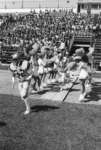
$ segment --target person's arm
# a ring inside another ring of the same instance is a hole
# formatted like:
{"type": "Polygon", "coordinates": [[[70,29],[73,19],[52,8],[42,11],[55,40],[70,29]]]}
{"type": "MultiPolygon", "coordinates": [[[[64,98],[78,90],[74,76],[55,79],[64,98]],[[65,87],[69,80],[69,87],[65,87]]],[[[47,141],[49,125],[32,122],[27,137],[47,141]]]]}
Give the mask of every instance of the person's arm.
{"type": "Polygon", "coordinates": [[[24,60],[21,66],[21,70],[26,70],[28,66],[28,64],[29,62],[25,60],[24,60]]]}
{"type": "Polygon", "coordinates": [[[12,62],[9,66],[9,70],[12,72],[16,72],[17,68],[16,67],[12,62]]]}
{"type": "Polygon", "coordinates": [[[78,72],[80,72],[84,64],[81,62],[80,62],[78,66],[78,72]]]}

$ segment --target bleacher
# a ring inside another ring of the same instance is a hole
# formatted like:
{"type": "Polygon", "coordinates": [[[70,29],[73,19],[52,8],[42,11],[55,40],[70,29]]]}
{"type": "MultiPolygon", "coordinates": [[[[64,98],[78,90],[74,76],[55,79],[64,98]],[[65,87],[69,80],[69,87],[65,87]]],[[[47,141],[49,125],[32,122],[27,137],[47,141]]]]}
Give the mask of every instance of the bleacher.
{"type": "Polygon", "coordinates": [[[1,59],[1,63],[10,63],[12,58],[12,54],[13,54],[18,51],[18,47],[14,46],[11,46],[7,45],[9,46],[6,45],[4,46],[2,46],[1,54],[0,57],[1,55],[0,61],[1,59]]]}
{"type": "Polygon", "coordinates": [[[86,33],[82,32],[84,33],[80,32],[82,33],[77,34],[77,32],[74,36],[74,41],[72,42],[71,51],[70,53],[73,54],[74,53],[76,49],[82,47],[86,49],[84,50],[88,50],[89,47],[91,42],[92,42],[93,36],[94,35],[90,33],[86,33]]]}
{"type": "Polygon", "coordinates": [[[94,44],[95,46],[94,55],[93,53],[94,59],[94,67],[96,71],[97,71],[101,70],[100,61],[101,63],[101,35],[97,36],[99,37],[96,37],[94,41],[93,40],[93,34],[88,34],[82,33],[84,34],[80,33],[82,34],[75,34],[74,40],[73,44],[71,48],[72,54],[74,52],[76,48],[81,47],[83,47],[87,50],[89,47],[91,42],[95,43],[94,44]]]}
{"type": "Polygon", "coordinates": [[[83,30],[83,32],[77,33],[75,35],[74,44],[89,44],[91,42],[93,35],[94,34],[87,32],[86,34],[83,30]]]}
{"type": "Polygon", "coordinates": [[[101,61],[101,37],[97,37],[96,39],[95,46],[94,59],[94,68],[97,70],[99,70],[99,66],[101,61]]]}

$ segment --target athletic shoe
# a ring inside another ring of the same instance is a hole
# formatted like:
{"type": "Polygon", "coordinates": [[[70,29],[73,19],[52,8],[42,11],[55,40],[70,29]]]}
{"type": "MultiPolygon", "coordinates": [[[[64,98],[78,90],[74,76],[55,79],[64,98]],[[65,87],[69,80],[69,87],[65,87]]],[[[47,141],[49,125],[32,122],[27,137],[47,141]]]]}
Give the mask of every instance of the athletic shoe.
{"type": "Polygon", "coordinates": [[[56,79],[52,79],[51,82],[54,83],[56,82],[56,79]]]}
{"type": "Polygon", "coordinates": [[[84,94],[81,94],[79,98],[79,100],[80,102],[84,100],[84,94]]]}
{"type": "Polygon", "coordinates": [[[31,93],[34,94],[38,92],[37,90],[32,90],[31,93]]]}
{"type": "Polygon", "coordinates": [[[47,85],[48,84],[44,83],[43,82],[42,87],[46,87],[47,85]]]}
{"type": "Polygon", "coordinates": [[[30,110],[26,110],[24,113],[24,115],[26,115],[30,113],[30,110]]]}

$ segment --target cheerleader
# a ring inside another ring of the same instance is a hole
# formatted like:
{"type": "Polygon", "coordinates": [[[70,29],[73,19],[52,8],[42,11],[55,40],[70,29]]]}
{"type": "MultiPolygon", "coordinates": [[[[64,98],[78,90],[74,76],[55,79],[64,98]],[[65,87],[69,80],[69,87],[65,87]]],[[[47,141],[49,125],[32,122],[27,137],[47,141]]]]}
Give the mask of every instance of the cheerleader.
{"type": "Polygon", "coordinates": [[[32,72],[33,76],[32,74],[32,79],[34,79],[34,83],[32,85],[32,89],[33,87],[32,93],[34,93],[40,91],[41,80],[40,79],[38,72],[39,67],[38,64],[38,57],[36,53],[35,55],[31,56],[30,63],[31,61],[32,67],[32,72]]]}
{"type": "Polygon", "coordinates": [[[14,54],[12,57],[13,59],[9,67],[10,70],[12,74],[11,81],[12,79],[12,88],[14,88],[15,80],[17,76],[17,62],[18,64],[17,58],[17,54],[14,54]]]}
{"type": "Polygon", "coordinates": [[[88,58],[85,54],[82,58],[82,59],[79,64],[79,69],[78,67],[79,71],[79,77],[81,88],[81,95],[80,93],[79,101],[83,101],[87,93],[86,88],[86,84],[88,80],[89,82],[89,76],[90,68],[88,58]]]}
{"type": "MultiPolygon", "coordinates": [[[[24,102],[25,104],[26,109],[24,113],[24,115],[29,114],[30,112],[30,104],[28,100],[28,94],[30,83],[32,76],[32,71],[30,67],[29,58],[24,58],[22,61],[22,56],[21,56],[17,53],[13,55],[13,62],[15,59],[15,68],[17,69],[14,69],[14,73],[15,71],[16,73],[17,76],[16,76],[18,80],[18,87],[21,98],[24,102]]],[[[13,69],[12,64],[11,62],[10,69],[13,73],[13,69]]]]}
{"type": "Polygon", "coordinates": [[[41,84],[40,88],[43,88],[46,84],[44,82],[44,74],[45,62],[43,60],[43,54],[41,54],[43,53],[39,54],[38,63],[39,68],[38,69],[38,73],[40,78],[41,84]]]}

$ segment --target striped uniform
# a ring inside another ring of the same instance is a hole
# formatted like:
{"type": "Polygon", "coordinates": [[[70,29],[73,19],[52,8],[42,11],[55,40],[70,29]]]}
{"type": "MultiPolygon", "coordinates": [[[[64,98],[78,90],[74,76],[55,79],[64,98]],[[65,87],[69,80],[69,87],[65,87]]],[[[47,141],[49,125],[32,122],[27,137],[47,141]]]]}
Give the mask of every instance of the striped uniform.
{"type": "Polygon", "coordinates": [[[13,72],[14,76],[18,78],[18,86],[20,94],[20,95],[22,99],[27,97],[28,95],[29,85],[31,80],[32,74],[31,72],[33,71],[31,70],[29,61],[25,60],[24,60],[20,63],[22,64],[18,63],[16,66],[13,62],[10,64],[10,70],[13,72]]]}

